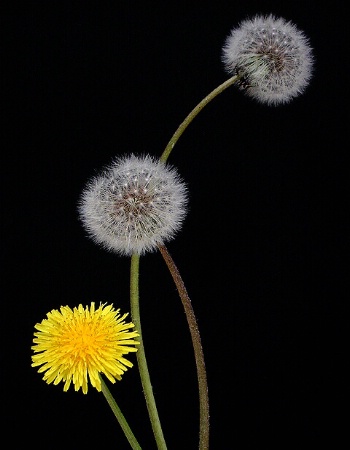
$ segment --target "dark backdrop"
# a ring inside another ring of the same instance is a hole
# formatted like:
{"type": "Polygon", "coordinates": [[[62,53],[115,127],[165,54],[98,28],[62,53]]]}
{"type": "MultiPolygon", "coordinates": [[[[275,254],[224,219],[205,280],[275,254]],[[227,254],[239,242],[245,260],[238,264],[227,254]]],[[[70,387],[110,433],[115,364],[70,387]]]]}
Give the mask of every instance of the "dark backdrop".
{"type": "MultiPolygon", "coordinates": [[[[129,311],[129,259],[107,253],[89,240],[77,217],[77,201],[86,181],[117,155],[148,153],[159,157],[177,126],[201,99],[228,77],[221,62],[221,49],[226,36],[241,20],[258,13],[272,13],[292,21],[309,37],[315,56],[315,74],[305,93],[287,105],[275,107],[260,105],[232,87],[209,104],[181,137],[169,159],[189,185],[190,210],[182,229],[168,247],[186,284],[199,325],[208,373],[211,422],[211,449],[216,450],[276,444],[280,449],[292,441],[315,443],[340,437],[346,430],[342,411],[345,395],[345,302],[348,298],[347,277],[348,202],[344,193],[348,178],[346,102],[348,82],[346,34],[339,3],[274,1],[219,2],[31,2],[2,5],[4,118],[2,180],[3,293],[1,318],[5,341],[2,354],[3,423],[13,449],[28,445],[69,450],[93,447],[130,448],[103,396],[91,387],[87,395],[47,384],[30,364],[34,324],[41,321],[50,310],[66,305],[112,302],[123,311],[129,311]]],[[[156,400],[169,450],[198,448],[198,397],[193,352],[182,305],[159,252],[141,258],[141,313],[146,353],[156,400]]],[[[155,449],[134,357],[135,367],[110,388],[144,449],[155,449]]]]}

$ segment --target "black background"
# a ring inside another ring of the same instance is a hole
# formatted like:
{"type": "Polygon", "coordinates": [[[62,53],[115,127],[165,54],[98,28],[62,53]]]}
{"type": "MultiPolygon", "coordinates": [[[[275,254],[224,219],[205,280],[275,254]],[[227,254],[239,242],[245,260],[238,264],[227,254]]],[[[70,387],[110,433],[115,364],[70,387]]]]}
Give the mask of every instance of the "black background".
{"type": "MultiPolygon", "coordinates": [[[[129,311],[129,259],[108,253],[89,240],[77,217],[77,202],[85,182],[118,155],[148,153],[159,157],[179,123],[204,96],[228,78],[221,62],[221,49],[227,34],[242,20],[258,13],[272,13],[292,21],[308,36],[315,55],[314,75],[306,92],[285,106],[270,107],[257,103],[232,86],[203,109],[178,142],[169,159],[189,185],[190,209],[182,230],[168,246],[188,289],[201,333],[208,375],[211,423],[211,450],[252,448],[258,444],[283,448],[292,442],[319,444],[329,438],[334,442],[345,434],[345,362],[349,354],[345,341],[345,302],[348,298],[347,277],[348,202],[345,193],[348,177],[348,126],[346,100],[348,90],[347,37],[339,2],[220,1],[216,2],[34,2],[2,4],[4,118],[2,180],[3,292],[1,317],[4,334],[2,360],[3,424],[12,449],[30,445],[49,449],[130,448],[103,396],[91,387],[87,395],[47,384],[30,364],[34,324],[41,321],[52,308],[111,301],[124,312],[129,311]]],[[[192,345],[180,299],[159,252],[142,257],[140,269],[141,316],[146,354],[159,413],[169,450],[198,448],[198,395],[192,345]]],[[[111,390],[144,450],[156,449],[140,385],[135,355],[129,356],[135,364],[111,390]]]]}

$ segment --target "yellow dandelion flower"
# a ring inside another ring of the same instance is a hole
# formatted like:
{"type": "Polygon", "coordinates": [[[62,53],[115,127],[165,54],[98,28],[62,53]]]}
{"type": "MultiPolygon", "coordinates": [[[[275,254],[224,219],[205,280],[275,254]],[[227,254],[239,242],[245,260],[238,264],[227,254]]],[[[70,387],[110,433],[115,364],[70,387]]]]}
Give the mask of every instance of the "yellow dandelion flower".
{"type": "Polygon", "coordinates": [[[40,323],[35,325],[34,341],[32,360],[32,367],[39,366],[38,373],[45,372],[43,379],[48,383],[56,385],[61,381],[65,382],[63,391],[67,391],[72,381],[76,392],[81,388],[85,395],[88,390],[88,379],[97,390],[101,392],[101,384],[100,373],[105,375],[112,383],[119,379],[128,368],[134,365],[122,356],[138,350],[134,346],[140,343],[135,338],[140,335],[135,331],[129,331],[134,327],[133,323],[124,321],[128,314],[120,315],[119,309],[115,310],[113,305],[100,304],[99,308],[95,310],[95,305],[93,301],[90,307],[84,308],[81,304],[73,309],[67,306],[63,306],[59,310],[53,310],[47,314],[47,318],[40,323]]]}

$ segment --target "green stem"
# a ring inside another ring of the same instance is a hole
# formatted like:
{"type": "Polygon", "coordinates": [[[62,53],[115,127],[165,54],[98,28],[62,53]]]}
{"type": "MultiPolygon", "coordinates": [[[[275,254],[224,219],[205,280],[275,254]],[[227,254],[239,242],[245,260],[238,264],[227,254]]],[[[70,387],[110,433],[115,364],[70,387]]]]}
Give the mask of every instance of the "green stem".
{"type": "Polygon", "coordinates": [[[125,435],[133,450],[142,450],[137,440],[131,430],[125,418],[108,388],[101,376],[100,375],[101,382],[102,392],[112,410],[120,425],[123,430],[125,435]]]}
{"type": "Polygon", "coordinates": [[[239,75],[234,75],[216,88],[203,99],[188,115],[185,119],[179,126],[171,138],[160,158],[161,161],[166,162],[170,154],[176,143],[180,137],[187,127],[198,114],[210,101],[227,88],[233,84],[239,79],[239,75]]]}
{"type": "Polygon", "coordinates": [[[160,245],[159,249],[168,267],[179,293],[185,312],[191,335],[194,351],[197,370],[197,374],[199,391],[200,413],[199,450],[205,450],[209,449],[209,405],[207,381],[206,371],[203,352],[200,335],[192,305],[183,281],[177,268],[173,260],[164,245],[160,245]]]}
{"type": "Polygon", "coordinates": [[[143,342],[139,306],[139,263],[140,257],[134,253],[131,258],[130,287],[130,300],[132,320],[139,335],[138,340],[140,344],[136,353],[140,376],[147,407],[158,450],[166,450],[167,448],[164,438],[161,426],[155,401],[146,359],[143,342]]]}

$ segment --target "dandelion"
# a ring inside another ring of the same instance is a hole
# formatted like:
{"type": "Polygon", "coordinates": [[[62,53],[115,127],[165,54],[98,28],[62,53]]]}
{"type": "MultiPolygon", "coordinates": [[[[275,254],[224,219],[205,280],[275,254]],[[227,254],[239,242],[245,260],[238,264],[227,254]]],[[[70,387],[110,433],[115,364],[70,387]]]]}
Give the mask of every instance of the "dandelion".
{"type": "Polygon", "coordinates": [[[108,250],[116,252],[122,255],[143,254],[148,251],[152,251],[165,242],[171,240],[180,228],[187,212],[187,188],[174,167],[148,155],[140,157],[133,155],[117,158],[102,174],[90,180],[83,192],[78,206],[80,218],[88,233],[89,237],[108,250]]]}
{"type": "Polygon", "coordinates": [[[40,366],[38,373],[45,372],[43,378],[48,384],[52,383],[56,386],[60,381],[64,382],[64,391],[68,390],[72,382],[77,392],[81,387],[84,394],[88,392],[88,379],[97,390],[101,392],[101,379],[99,374],[103,374],[113,383],[120,378],[128,368],[134,365],[122,355],[137,351],[136,345],[140,343],[135,338],[139,335],[137,331],[129,331],[134,327],[134,323],[126,323],[124,319],[129,314],[120,315],[119,309],[115,310],[113,305],[102,304],[96,309],[93,301],[90,307],[84,308],[81,304],[73,309],[67,306],[63,306],[58,310],[52,310],[42,322],[35,325],[36,329],[33,350],[32,367],[40,366]]]}
{"type": "Polygon", "coordinates": [[[226,70],[231,74],[237,74],[240,78],[237,84],[250,96],[263,103],[274,105],[288,102],[303,92],[309,83],[312,73],[313,59],[312,50],[306,37],[294,24],[282,18],[277,18],[271,15],[265,16],[256,15],[253,19],[242,21],[238,27],[232,29],[224,44],[222,57],[226,70]]]}

